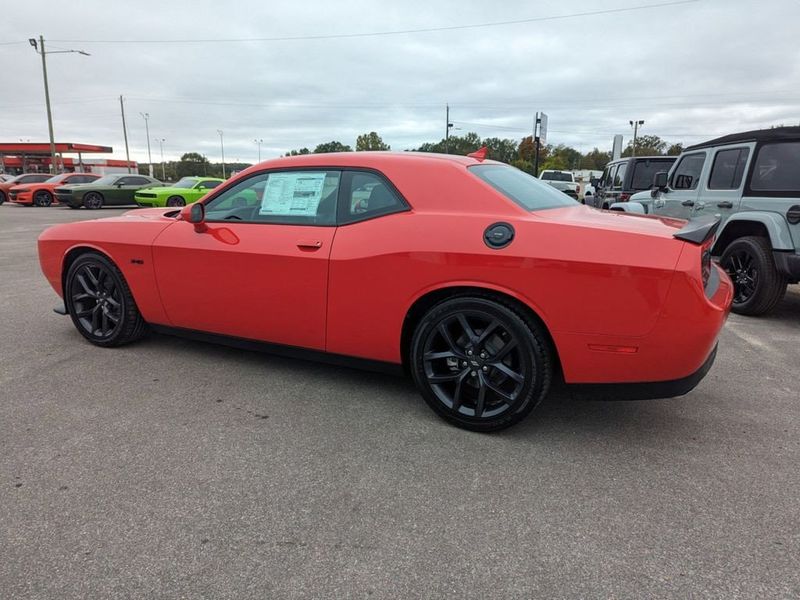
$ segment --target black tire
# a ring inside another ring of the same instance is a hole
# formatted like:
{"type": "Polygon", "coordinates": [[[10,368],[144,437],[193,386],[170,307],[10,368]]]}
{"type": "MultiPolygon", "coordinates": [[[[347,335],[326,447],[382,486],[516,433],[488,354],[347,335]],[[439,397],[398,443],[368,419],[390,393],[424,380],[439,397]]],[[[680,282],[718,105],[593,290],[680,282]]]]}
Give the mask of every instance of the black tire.
{"type": "Polygon", "coordinates": [[[167,199],[166,204],[167,207],[180,207],[185,206],[186,202],[181,196],[172,196],[167,199]]]}
{"type": "Polygon", "coordinates": [[[53,197],[51,193],[45,190],[39,190],[34,194],[33,199],[33,205],[37,207],[47,207],[51,206],[53,201],[53,197]]]}
{"type": "Polygon", "coordinates": [[[2,205],[6,200],[6,196],[4,192],[2,191],[0,191],[0,205],[2,205]]]}
{"type": "Polygon", "coordinates": [[[80,207],[80,205],[68,204],[66,205],[71,209],[79,209],[80,207]]]}
{"type": "Polygon", "coordinates": [[[66,277],[64,296],[68,312],[77,330],[90,342],[100,347],[115,347],[132,342],[142,337],[146,331],[146,324],[137,307],[130,290],[121,272],[112,261],[103,255],[95,252],[88,252],[81,255],[71,264],[66,277]]]}
{"type": "Polygon", "coordinates": [[[104,201],[104,197],[98,192],[88,192],[83,199],[83,206],[88,209],[99,209],[103,207],[104,201]]]}
{"type": "Polygon", "coordinates": [[[412,338],[409,363],[413,378],[425,401],[438,415],[456,426],[478,432],[496,431],[514,425],[526,417],[547,395],[553,375],[553,360],[550,345],[540,327],[508,306],[488,297],[478,296],[461,296],[444,301],[431,308],[419,322],[412,338]]]}
{"type": "Polygon", "coordinates": [[[734,282],[734,298],[731,310],[739,314],[754,316],[761,315],[771,311],[784,296],[787,288],[787,276],[779,273],[775,264],[769,239],[759,236],[745,236],[734,241],[726,247],[719,262],[734,282]]]}

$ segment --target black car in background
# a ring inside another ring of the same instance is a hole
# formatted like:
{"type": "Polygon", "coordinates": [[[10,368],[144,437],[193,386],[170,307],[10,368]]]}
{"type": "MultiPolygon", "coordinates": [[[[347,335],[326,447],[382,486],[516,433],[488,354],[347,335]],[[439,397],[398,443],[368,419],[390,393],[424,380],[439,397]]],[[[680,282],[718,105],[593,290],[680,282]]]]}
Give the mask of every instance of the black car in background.
{"type": "Polygon", "coordinates": [[[594,207],[606,209],[615,202],[627,202],[632,194],[652,188],[654,174],[658,172],[668,172],[678,156],[644,156],[617,159],[607,164],[601,178],[596,184],[596,192],[592,202],[587,197],[587,203],[593,202],[594,207]]]}

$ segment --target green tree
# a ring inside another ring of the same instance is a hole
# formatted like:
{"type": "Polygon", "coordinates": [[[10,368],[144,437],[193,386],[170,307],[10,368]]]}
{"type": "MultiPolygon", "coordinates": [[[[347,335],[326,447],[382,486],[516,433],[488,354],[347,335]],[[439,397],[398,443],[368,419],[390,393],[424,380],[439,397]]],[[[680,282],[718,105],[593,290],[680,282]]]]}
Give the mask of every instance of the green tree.
{"type": "Polygon", "coordinates": [[[674,143],[669,146],[666,153],[667,155],[676,156],[682,153],[684,149],[683,143],[674,143]]]}
{"type": "MultiPolygon", "coordinates": [[[[637,137],[636,144],[636,156],[663,155],[667,147],[667,143],[658,136],[654,135],[643,135],[637,137]]],[[[622,155],[624,157],[632,156],[633,144],[633,140],[630,140],[622,155]]]]}
{"type": "Polygon", "coordinates": [[[390,150],[390,146],[384,143],[381,137],[374,131],[357,136],[356,144],[356,151],[383,151],[390,150]]]}
{"type": "Polygon", "coordinates": [[[208,158],[198,153],[192,152],[183,154],[176,166],[176,176],[179,178],[189,176],[206,176],[210,175],[209,170],[210,164],[208,158]]]}
{"type": "Polygon", "coordinates": [[[492,138],[484,138],[483,145],[487,147],[488,153],[488,158],[510,164],[518,158],[518,150],[516,142],[510,139],[502,139],[494,137],[492,138]]]}
{"type": "Polygon", "coordinates": [[[351,152],[353,148],[338,141],[333,141],[324,143],[317,145],[313,152],[314,153],[321,153],[344,152],[351,152]]]}
{"type": "Polygon", "coordinates": [[[304,147],[298,150],[292,150],[286,153],[285,156],[294,156],[310,154],[310,150],[308,148],[304,147]]]}
{"type": "Polygon", "coordinates": [[[603,170],[605,166],[611,159],[611,153],[606,151],[601,151],[595,147],[594,149],[586,153],[582,158],[580,164],[580,168],[592,170],[603,170]]]}

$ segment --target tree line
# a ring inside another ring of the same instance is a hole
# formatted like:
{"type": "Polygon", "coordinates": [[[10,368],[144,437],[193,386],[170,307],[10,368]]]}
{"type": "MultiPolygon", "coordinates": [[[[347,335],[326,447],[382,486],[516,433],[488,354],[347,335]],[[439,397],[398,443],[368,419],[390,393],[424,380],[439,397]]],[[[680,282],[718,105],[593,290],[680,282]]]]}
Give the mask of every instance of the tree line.
{"type": "MultiPolygon", "coordinates": [[[[489,158],[512,165],[526,172],[533,172],[535,145],[531,135],[518,140],[494,137],[482,138],[476,133],[470,132],[462,136],[454,136],[435,142],[427,142],[412,151],[466,155],[486,145],[489,158]]],[[[585,153],[564,144],[540,146],[539,153],[539,169],[570,170],[582,169],[602,170],[611,159],[611,153],[595,148],[585,153]]],[[[193,152],[183,154],[179,161],[165,162],[163,174],[161,163],[154,164],[154,175],[167,181],[174,181],[186,176],[222,177],[222,163],[211,163],[206,156],[193,152]]],[[[638,136],[636,143],[636,156],[677,155],[684,149],[681,143],[670,144],[656,135],[638,136]]],[[[312,151],[306,147],[290,150],[284,156],[353,151],[351,146],[335,140],[318,144],[312,151]]],[[[355,145],[355,151],[383,151],[392,149],[375,131],[358,135],[355,145]]],[[[250,167],[251,163],[225,163],[226,175],[250,167]]],[[[633,141],[630,140],[621,156],[631,156],[633,152],[633,141]]],[[[140,174],[147,174],[149,167],[145,164],[139,164],[140,174]]]]}

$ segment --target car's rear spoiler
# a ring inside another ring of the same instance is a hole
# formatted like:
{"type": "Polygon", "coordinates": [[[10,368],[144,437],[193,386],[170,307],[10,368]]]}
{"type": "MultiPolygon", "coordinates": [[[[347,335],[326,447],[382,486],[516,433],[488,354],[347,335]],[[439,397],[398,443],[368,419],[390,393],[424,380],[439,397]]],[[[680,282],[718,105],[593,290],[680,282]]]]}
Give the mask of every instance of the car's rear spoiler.
{"type": "Polygon", "coordinates": [[[675,238],[689,242],[694,244],[701,245],[715,234],[720,224],[720,218],[712,216],[703,216],[691,220],[680,230],[674,234],[675,238]]]}

